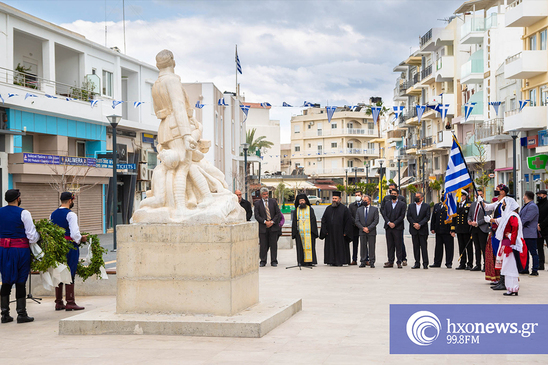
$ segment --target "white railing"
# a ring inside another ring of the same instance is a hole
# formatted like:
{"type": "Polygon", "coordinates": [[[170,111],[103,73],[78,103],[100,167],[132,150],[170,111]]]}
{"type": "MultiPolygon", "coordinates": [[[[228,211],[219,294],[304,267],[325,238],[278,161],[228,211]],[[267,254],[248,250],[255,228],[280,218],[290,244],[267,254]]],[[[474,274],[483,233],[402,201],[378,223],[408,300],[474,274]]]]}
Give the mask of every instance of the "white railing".
{"type": "Polygon", "coordinates": [[[376,137],[379,135],[375,129],[341,129],[337,128],[335,129],[329,128],[327,129],[311,129],[304,132],[305,137],[318,137],[329,136],[342,135],[365,136],[372,137],[376,137]]]}
{"type": "Polygon", "coordinates": [[[517,0],[513,2],[507,6],[507,9],[510,9],[515,7],[522,3],[522,0],[517,0]]]}
{"type": "Polygon", "coordinates": [[[514,55],[509,57],[505,60],[505,64],[507,65],[521,58],[522,54],[522,52],[520,52],[514,55]]]}

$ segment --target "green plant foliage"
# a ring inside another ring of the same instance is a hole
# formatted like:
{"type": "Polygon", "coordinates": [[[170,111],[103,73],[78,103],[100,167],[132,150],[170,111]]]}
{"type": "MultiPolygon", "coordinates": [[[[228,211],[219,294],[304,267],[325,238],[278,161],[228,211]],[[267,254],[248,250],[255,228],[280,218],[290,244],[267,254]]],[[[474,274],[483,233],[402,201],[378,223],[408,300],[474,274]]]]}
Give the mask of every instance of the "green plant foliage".
{"type": "Polygon", "coordinates": [[[55,268],[59,263],[67,264],[67,255],[70,249],[74,249],[64,237],[65,233],[65,230],[45,219],[35,221],[36,228],[41,238],[38,243],[42,250],[44,255],[40,261],[33,259],[31,266],[31,271],[46,272],[50,268],[55,268]]]}
{"type": "Polygon", "coordinates": [[[100,241],[97,235],[86,233],[82,233],[82,235],[88,235],[88,240],[91,239],[91,249],[92,255],[91,262],[88,266],[84,266],[82,262],[79,262],[77,268],[77,275],[81,277],[84,282],[90,277],[94,275],[100,276],[100,268],[105,266],[103,255],[107,253],[107,249],[106,249],[100,245],[100,241]]]}
{"type": "Polygon", "coordinates": [[[415,185],[409,185],[407,188],[410,193],[413,194],[414,194],[419,190],[417,186],[415,185]]]}

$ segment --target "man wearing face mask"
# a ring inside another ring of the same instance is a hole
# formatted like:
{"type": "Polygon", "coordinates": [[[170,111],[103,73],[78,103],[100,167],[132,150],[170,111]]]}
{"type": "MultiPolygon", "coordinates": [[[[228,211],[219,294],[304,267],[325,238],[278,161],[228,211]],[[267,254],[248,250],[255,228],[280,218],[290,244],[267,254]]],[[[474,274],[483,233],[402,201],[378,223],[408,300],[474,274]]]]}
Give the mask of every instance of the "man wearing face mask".
{"type": "Polygon", "coordinates": [[[455,270],[471,270],[473,267],[473,243],[471,237],[471,228],[468,222],[468,215],[470,211],[471,203],[468,198],[468,192],[461,190],[461,199],[457,206],[457,215],[453,220],[459,248],[460,264],[455,270]]]}
{"type": "MultiPolygon", "coordinates": [[[[360,236],[360,232],[358,227],[354,223],[353,228],[353,234],[352,238],[353,240],[352,261],[350,265],[357,265],[357,259],[359,243],[360,236]]],[[[352,216],[353,223],[356,218],[356,213],[359,208],[363,205],[363,195],[361,191],[355,191],[355,201],[349,204],[348,208],[352,216]]]]}
{"type": "Polygon", "coordinates": [[[55,310],[64,310],[68,311],[86,309],[75,304],[74,287],[74,283],[79,257],[79,243],[87,241],[87,236],[81,236],[78,224],[78,218],[76,214],[70,210],[74,207],[74,203],[75,197],[73,193],[69,192],[63,192],[60,197],[61,203],[60,207],[51,214],[50,219],[53,223],[65,230],[65,239],[73,245],[74,249],[71,249],[67,255],[67,265],[71,271],[72,283],[60,283],[55,290],[56,295],[55,306],[55,310]],[[65,286],[66,296],[66,306],[63,302],[63,285],[65,286]]]}
{"type": "Polygon", "coordinates": [[[421,255],[422,253],[423,268],[428,270],[428,264],[429,264],[427,247],[428,231],[428,223],[430,216],[430,207],[426,204],[423,203],[424,197],[422,193],[417,192],[414,199],[415,203],[409,205],[407,209],[407,220],[410,222],[409,231],[412,237],[415,263],[412,269],[420,269],[421,255]]]}
{"type": "Polygon", "coordinates": [[[296,242],[297,259],[298,265],[305,266],[312,266],[317,264],[317,259],[316,255],[315,242],[318,235],[317,223],[314,211],[306,195],[304,194],[298,194],[295,200],[295,209],[292,213],[292,237],[296,242]]]}
{"type": "Polygon", "coordinates": [[[350,264],[350,255],[349,244],[353,231],[353,227],[354,223],[350,212],[347,207],[341,204],[341,192],[335,191],[332,198],[332,204],[326,208],[322,218],[320,239],[325,239],[324,244],[324,263],[333,266],[341,266],[345,264],[350,264]]]}
{"type": "Polygon", "coordinates": [[[537,204],[539,211],[538,236],[537,248],[539,260],[539,270],[545,270],[545,258],[544,247],[547,242],[548,244],[548,207],[547,190],[541,190],[537,192],[537,204]]]}
{"type": "MultiPolygon", "coordinates": [[[[537,206],[534,202],[534,194],[530,191],[526,191],[523,198],[524,205],[520,211],[519,214],[522,224],[522,233],[527,247],[527,251],[531,253],[532,267],[531,276],[538,276],[538,260],[537,247],[538,225],[539,211],[537,206]]],[[[519,260],[517,260],[518,268],[521,270],[519,274],[528,274],[529,261],[528,257],[524,268],[520,266],[519,260]]]]}
{"type": "Polygon", "coordinates": [[[384,268],[393,268],[395,257],[397,260],[397,267],[401,269],[403,259],[402,248],[403,244],[402,239],[403,237],[402,232],[404,229],[404,220],[406,212],[406,204],[399,200],[399,191],[396,189],[392,189],[390,193],[391,198],[391,202],[386,204],[384,208],[383,216],[385,219],[385,226],[387,246],[388,261],[384,264],[384,268]]]}
{"type": "Polygon", "coordinates": [[[17,323],[23,323],[32,322],[34,318],[28,316],[26,309],[26,282],[30,272],[31,256],[30,244],[36,243],[40,239],[40,235],[37,232],[30,212],[21,208],[21,195],[18,189],[10,189],[5,194],[5,199],[8,204],[7,206],[0,208],[0,273],[2,277],[2,284],[0,290],[1,323],[13,322],[13,318],[9,314],[9,308],[11,289],[15,284],[16,296],[17,323]]]}
{"type": "MultiPolygon", "coordinates": [[[[398,189],[397,184],[393,183],[389,184],[388,194],[382,200],[380,208],[380,212],[383,218],[386,223],[386,217],[384,217],[384,213],[386,205],[392,203],[392,198],[389,192],[394,189],[398,189]]],[[[407,256],[405,244],[404,239],[404,229],[401,230],[402,238],[401,236],[402,248],[402,265],[405,266],[407,265],[407,256]]],[[[402,195],[398,195],[398,200],[403,202],[407,207],[406,198],[402,195]]]]}
{"type": "Polygon", "coordinates": [[[375,255],[376,241],[376,227],[379,222],[379,216],[378,209],[371,205],[371,200],[370,196],[366,195],[364,197],[364,203],[358,210],[356,214],[355,223],[358,227],[360,232],[361,247],[360,248],[360,268],[364,268],[369,264],[371,268],[375,268],[376,254],[375,255]]]}

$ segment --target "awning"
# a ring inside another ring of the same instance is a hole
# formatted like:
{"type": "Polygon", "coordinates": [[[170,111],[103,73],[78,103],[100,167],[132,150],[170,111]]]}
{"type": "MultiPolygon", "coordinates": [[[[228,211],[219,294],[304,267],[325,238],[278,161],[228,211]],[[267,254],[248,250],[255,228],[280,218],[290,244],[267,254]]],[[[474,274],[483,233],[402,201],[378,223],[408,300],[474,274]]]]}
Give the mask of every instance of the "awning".
{"type": "Polygon", "coordinates": [[[263,178],[262,183],[262,184],[268,187],[275,188],[277,188],[280,183],[283,183],[286,187],[287,188],[294,190],[294,189],[303,190],[315,190],[316,188],[312,183],[305,181],[286,181],[288,180],[281,181],[283,180],[275,181],[276,180],[265,181],[263,178]]]}
{"type": "Polygon", "coordinates": [[[318,189],[325,191],[333,191],[337,190],[337,187],[333,185],[325,184],[315,184],[315,187],[318,189]]]}
{"type": "Polygon", "coordinates": [[[470,0],[465,2],[453,13],[458,14],[469,12],[471,12],[475,9],[476,11],[483,10],[487,10],[504,2],[501,0],[470,0]]]}
{"type": "MultiPolygon", "coordinates": [[[[401,181],[400,185],[402,185],[406,184],[411,181],[414,177],[410,176],[405,177],[401,178],[401,181]]],[[[396,181],[395,179],[394,181],[396,181]]]]}
{"type": "Polygon", "coordinates": [[[513,169],[513,167],[507,167],[503,168],[499,168],[494,170],[495,172],[506,171],[512,171],[513,169]]]}

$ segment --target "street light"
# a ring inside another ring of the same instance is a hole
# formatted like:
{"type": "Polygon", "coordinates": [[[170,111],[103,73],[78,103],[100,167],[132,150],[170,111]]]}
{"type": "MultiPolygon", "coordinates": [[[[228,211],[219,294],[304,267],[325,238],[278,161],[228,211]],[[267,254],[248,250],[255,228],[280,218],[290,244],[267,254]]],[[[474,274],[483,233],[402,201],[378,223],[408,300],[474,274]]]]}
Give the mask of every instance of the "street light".
{"type": "Polygon", "coordinates": [[[400,157],[397,158],[398,166],[398,189],[400,189],[401,183],[401,175],[400,173],[401,161],[400,157]]]}
{"type": "Polygon", "coordinates": [[[513,140],[513,187],[512,192],[514,196],[514,198],[517,202],[517,186],[518,180],[516,177],[517,172],[516,171],[516,140],[519,134],[519,130],[512,130],[508,132],[511,136],[513,140]]]}
{"type": "Polygon", "coordinates": [[[383,161],[381,160],[379,161],[380,167],[379,181],[380,189],[379,202],[383,201],[382,200],[383,195],[382,194],[382,190],[383,186],[382,182],[383,178],[383,161]]]}
{"type": "Polygon", "coordinates": [[[245,199],[248,200],[247,177],[248,173],[247,168],[247,159],[248,151],[250,144],[248,143],[243,143],[242,146],[244,154],[244,183],[245,195],[245,199]]]}
{"type": "Polygon", "coordinates": [[[106,116],[111,125],[112,129],[112,143],[113,177],[113,252],[117,251],[117,237],[116,232],[118,207],[117,196],[117,162],[116,139],[116,128],[120,121],[122,117],[117,115],[106,116]]]}
{"type": "Polygon", "coordinates": [[[367,160],[365,165],[366,167],[366,184],[368,184],[369,183],[368,178],[369,160],[368,162],[367,160]]]}

